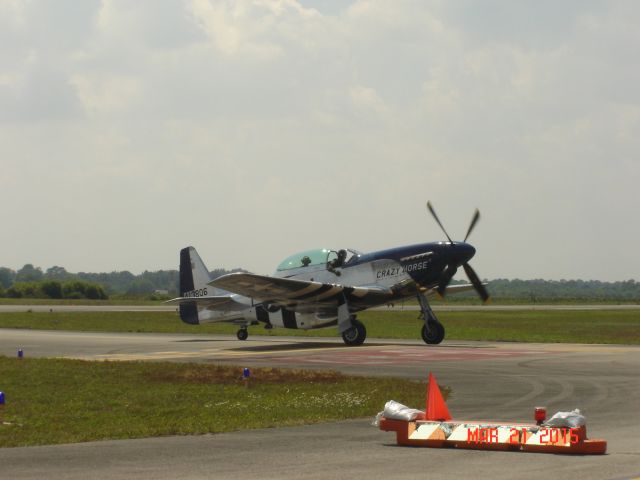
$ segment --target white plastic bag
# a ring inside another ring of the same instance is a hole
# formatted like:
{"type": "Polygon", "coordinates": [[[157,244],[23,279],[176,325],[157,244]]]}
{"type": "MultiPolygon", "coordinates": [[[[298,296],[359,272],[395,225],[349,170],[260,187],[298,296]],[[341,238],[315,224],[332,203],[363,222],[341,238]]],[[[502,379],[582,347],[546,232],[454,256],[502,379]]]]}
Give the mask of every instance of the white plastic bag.
{"type": "Polygon", "coordinates": [[[423,414],[425,412],[415,409],[411,408],[390,399],[385,405],[384,411],[382,412],[384,417],[388,419],[393,419],[397,420],[410,421],[415,420],[418,416],[423,414]]]}
{"type": "Polygon", "coordinates": [[[561,427],[576,428],[585,425],[586,421],[585,417],[581,414],[579,409],[576,409],[570,412],[558,412],[556,413],[542,424],[543,426],[554,427],[561,427]]]}

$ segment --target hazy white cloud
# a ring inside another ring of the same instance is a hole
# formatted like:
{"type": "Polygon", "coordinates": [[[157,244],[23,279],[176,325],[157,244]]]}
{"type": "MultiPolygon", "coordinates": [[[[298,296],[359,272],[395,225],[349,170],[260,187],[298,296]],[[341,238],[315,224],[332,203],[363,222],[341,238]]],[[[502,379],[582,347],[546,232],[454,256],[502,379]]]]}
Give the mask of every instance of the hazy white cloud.
{"type": "Polygon", "coordinates": [[[3,264],[15,268],[28,262],[47,267],[57,263],[71,270],[153,269],[176,267],[178,248],[193,243],[210,266],[243,267],[267,273],[289,252],[317,246],[352,246],[365,250],[443,238],[424,210],[425,199],[432,198],[452,236],[462,237],[474,207],[480,207],[484,218],[471,239],[479,251],[473,267],[486,277],[637,279],[640,257],[627,254],[640,229],[634,220],[638,206],[640,119],[639,6],[631,1],[508,2],[318,1],[108,0],[67,4],[60,2],[0,0],[0,199],[0,212],[8,223],[3,264]]]}
{"type": "Polygon", "coordinates": [[[356,109],[361,110],[369,114],[371,113],[378,114],[384,114],[387,109],[384,102],[377,93],[375,89],[356,84],[349,89],[349,94],[351,102],[356,109]]]}
{"type": "Polygon", "coordinates": [[[105,77],[101,75],[88,75],[78,74],[71,77],[70,81],[76,89],[76,93],[84,108],[86,113],[90,115],[94,114],[109,113],[113,111],[128,109],[134,104],[135,100],[141,93],[141,88],[139,80],[135,78],[119,76],[111,76],[105,77]]]}

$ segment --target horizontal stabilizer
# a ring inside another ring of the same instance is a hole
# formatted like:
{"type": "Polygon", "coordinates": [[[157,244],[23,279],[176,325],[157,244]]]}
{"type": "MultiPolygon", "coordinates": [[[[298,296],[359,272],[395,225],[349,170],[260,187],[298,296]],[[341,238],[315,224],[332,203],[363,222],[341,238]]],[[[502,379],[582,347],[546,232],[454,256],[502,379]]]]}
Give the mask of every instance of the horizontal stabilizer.
{"type": "Polygon", "coordinates": [[[217,307],[228,303],[232,301],[231,295],[221,295],[223,296],[189,297],[179,297],[163,302],[169,304],[195,304],[200,308],[217,307]]]}
{"type": "Polygon", "coordinates": [[[213,289],[207,285],[213,279],[194,247],[185,247],[180,252],[180,269],[179,288],[180,296],[164,303],[178,304],[180,317],[183,322],[190,324],[197,324],[218,321],[232,321],[242,316],[241,311],[247,308],[247,304],[238,295],[213,289]]]}

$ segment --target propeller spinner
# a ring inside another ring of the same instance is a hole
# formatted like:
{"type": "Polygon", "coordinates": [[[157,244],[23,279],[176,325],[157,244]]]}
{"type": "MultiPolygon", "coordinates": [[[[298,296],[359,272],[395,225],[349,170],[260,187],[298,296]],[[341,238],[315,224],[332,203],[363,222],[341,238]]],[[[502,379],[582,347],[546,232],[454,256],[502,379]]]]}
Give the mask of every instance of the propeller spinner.
{"type": "MultiPolygon", "coordinates": [[[[475,249],[466,243],[467,240],[480,218],[480,211],[476,209],[473,216],[462,244],[453,242],[438,217],[430,201],[427,201],[427,208],[450,242],[450,248],[460,250],[464,249],[465,252],[460,251],[461,256],[470,259],[475,252],[475,249]]],[[[462,263],[463,268],[470,282],[484,303],[489,300],[489,294],[476,273],[470,265],[467,260],[462,263]]],[[[451,263],[443,271],[440,277],[437,289],[438,293],[442,296],[446,294],[446,289],[457,270],[459,264],[451,263]]]]}

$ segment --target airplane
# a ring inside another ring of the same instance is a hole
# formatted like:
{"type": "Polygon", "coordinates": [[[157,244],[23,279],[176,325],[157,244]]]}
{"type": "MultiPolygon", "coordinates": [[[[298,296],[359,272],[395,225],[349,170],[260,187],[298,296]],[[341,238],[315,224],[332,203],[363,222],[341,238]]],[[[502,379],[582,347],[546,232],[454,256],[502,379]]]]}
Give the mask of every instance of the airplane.
{"type": "Polygon", "coordinates": [[[410,298],[417,298],[424,323],[421,329],[421,337],[426,344],[440,344],[445,336],[445,330],[430,307],[427,297],[436,294],[442,297],[448,294],[474,289],[485,303],[490,299],[485,286],[468,262],[475,254],[475,248],[466,242],[480,217],[479,210],[475,211],[463,242],[453,241],[440,221],[431,203],[427,201],[427,208],[444,233],[448,241],[415,244],[366,253],[348,248],[335,250],[323,248],[305,251],[289,256],[280,263],[272,276],[241,272],[227,274],[213,279],[195,248],[189,246],[180,251],[179,297],[166,302],[179,305],[180,320],[191,325],[225,321],[240,325],[236,335],[239,340],[248,339],[248,326],[262,324],[267,329],[278,327],[304,330],[336,326],[345,344],[351,346],[362,345],[366,338],[366,327],[356,318],[357,312],[410,298]],[[451,280],[461,265],[469,280],[470,284],[450,285],[451,280]]]}

